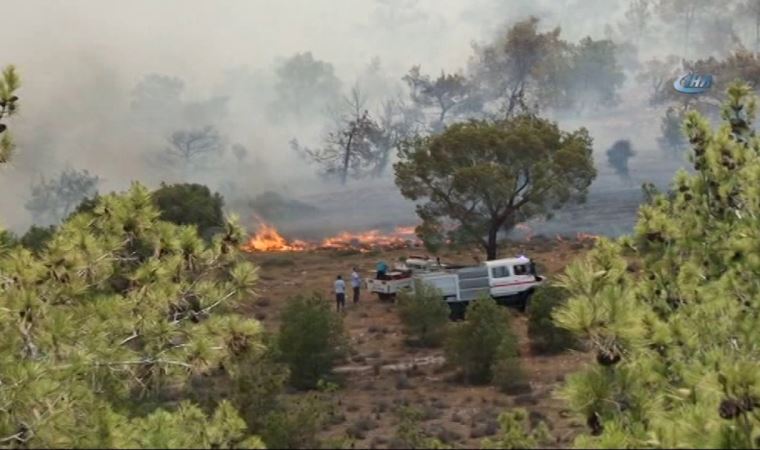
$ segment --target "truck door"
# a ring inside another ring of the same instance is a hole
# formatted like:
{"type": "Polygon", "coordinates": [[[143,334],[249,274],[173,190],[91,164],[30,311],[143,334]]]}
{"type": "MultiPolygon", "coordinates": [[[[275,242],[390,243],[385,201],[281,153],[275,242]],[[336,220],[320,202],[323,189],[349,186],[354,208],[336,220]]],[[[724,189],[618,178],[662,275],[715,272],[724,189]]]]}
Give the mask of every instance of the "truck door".
{"type": "Polygon", "coordinates": [[[491,266],[489,275],[490,279],[491,295],[497,298],[512,295],[513,289],[511,285],[513,276],[509,266],[505,265],[503,266],[491,266]]]}
{"type": "Polygon", "coordinates": [[[493,297],[506,297],[518,294],[530,288],[535,282],[535,277],[531,272],[531,268],[529,262],[524,264],[519,264],[499,266],[495,266],[491,268],[491,293],[493,297]]]}
{"type": "Polygon", "coordinates": [[[513,280],[514,293],[519,293],[531,288],[536,281],[535,272],[535,267],[532,267],[532,263],[526,263],[524,264],[516,264],[512,266],[513,276],[513,280]]]}

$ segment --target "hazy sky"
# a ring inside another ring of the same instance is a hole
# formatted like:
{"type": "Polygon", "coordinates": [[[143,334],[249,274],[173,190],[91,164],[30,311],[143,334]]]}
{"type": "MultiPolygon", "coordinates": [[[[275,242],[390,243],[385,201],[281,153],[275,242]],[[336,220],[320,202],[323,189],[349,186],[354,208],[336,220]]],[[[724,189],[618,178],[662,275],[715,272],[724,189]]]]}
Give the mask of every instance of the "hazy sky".
{"type": "Polygon", "coordinates": [[[339,71],[350,71],[364,64],[373,55],[378,55],[391,66],[405,68],[414,63],[422,63],[435,68],[460,66],[469,53],[471,41],[486,38],[496,24],[535,14],[559,21],[569,35],[589,32],[599,35],[604,31],[596,25],[609,19],[607,12],[616,11],[621,2],[606,0],[530,1],[464,0],[288,0],[279,2],[264,0],[225,0],[211,1],[181,0],[4,0],[3,5],[3,25],[0,29],[0,40],[3,44],[3,59],[15,62],[31,78],[40,69],[52,74],[61,66],[70,65],[80,58],[97,57],[116,69],[124,79],[136,79],[146,72],[178,73],[191,82],[205,83],[219,77],[220,68],[239,66],[266,67],[277,58],[306,50],[335,64],[339,71]],[[569,20],[569,16],[586,18],[582,20],[569,20]]]}
{"type": "MultiPolygon", "coordinates": [[[[152,72],[180,77],[186,82],[185,100],[210,98],[225,81],[231,70],[243,68],[264,78],[272,76],[274,63],[304,50],[334,65],[338,76],[349,84],[374,56],[380,56],[384,70],[397,81],[414,64],[421,64],[427,73],[464,68],[471,51],[471,42],[489,40],[498,26],[534,15],[544,18],[545,27],[563,26],[563,37],[572,40],[587,34],[601,39],[606,21],[619,14],[624,1],[596,0],[539,1],[521,0],[292,0],[278,2],[261,0],[4,0],[2,4],[1,49],[0,66],[15,64],[22,75],[21,112],[11,124],[20,152],[11,166],[2,169],[0,211],[4,224],[14,228],[28,224],[29,216],[22,206],[29,195],[29,184],[42,175],[54,175],[64,167],[89,170],[105,178],[100,191],[125,188],[135,178],[154,184],[157,178],[145,161],[144,152],[165,144],[164,136],[144,136],[124,125],[129,113],[130,92],[142,77],[152,72]]],[[[233,110],[225,131],[265,160],[281,161],[291,157],[286,142],[300,130],[279,129],[258,120],[250,111],[233,110]]]]}

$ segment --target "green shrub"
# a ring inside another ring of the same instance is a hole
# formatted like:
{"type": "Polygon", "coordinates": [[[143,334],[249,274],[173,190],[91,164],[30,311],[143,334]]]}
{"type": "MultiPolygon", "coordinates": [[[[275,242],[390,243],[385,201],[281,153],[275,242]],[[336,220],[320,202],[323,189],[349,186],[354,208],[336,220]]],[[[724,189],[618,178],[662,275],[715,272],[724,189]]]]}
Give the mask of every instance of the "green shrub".
{"type": "MultiPolygon", "coordinates": [[[[210,240],[209,231],[222,231],[224,224],[224,198],[218,193],[212,193],[207,186],[199,184],[183,183],[168,185],[162,182],[159,188],[151,193],[153,202],[159,210],[161,219],[179,225],[195,225],[201,235],[210,240]]],[[[82,200],[70,217],[79,213],[92,212],[99,201],[101,195],[95,195],[82,200]]]]}
{"type": "Polygon", "coordinates": [[[162,183],[160,188],[152,193],[153,200],[161,212],[161,219],[180,225],[196,225],[202,235],[206,229],[224,226],[224,217],[222,209],[224,204],[222,196],[217,193],[212,194],[208,187],[203,185],[186,183],[170,185],[162,183]]]}
{"type": "Polygon", "coordinates": [[[516,410],[503,412],[499,417],[500,428],[499,432],[495,437],[484,439],[481,443],[481,448],[488,449],[519,449],[536,448],[548,439],[549,433],[545,424],[541,422],[535,427],[530,426],[527,412],[522,409],[514,409],[516,410]]]}
{"type": "Polygon", "coordinates": [[[300,389],[314,389],[320,381],[329,376],[335,362],[345,354],[345,340],[342,321],[339,315],[333,312],[332,303],[317,294],[310,297],[299,296],[290,299],[282,312],[278,343],[282,361],[286,363],[290,370],[290,381],[293,386],[300,389]]]}
{"type": "Polygon", "coordinates": [[[95,195],[83,199],[69,217],[70,218],[80,213],[92,213],[100,200],[100,195],[96,193],[95,195]]]}
{"type": "Polygon", "coordinates": [[[525,375],[520,365],[517,346],[517,340],[513,338],[505,338],[502,342],[498,350],[492,369],[493,374],[492,383],[496,386],[504,393],[512,395],[522,394],[531,390],[530,384],[526,380],[525,375]]]}
{"type": "Polygon", "coordinates": [[[419,409],[409,406],[403,406],[396,411],[397,425],[396,433],[393,439],[391,448],[424,449],[442,449],[446,447],[440,440],[427,434],[422,426],[423,414],[419,409]]]}
{"type": "Polygon", "coordinates": [[[259,430],[265,426],[264,419],[267,415],[277,410],[280,405],[279,396],[283,393],[288,377],[287,367],[277,361],[268,337],[264,342],[268,350],[263,354],[256,352],[248,352],[237,361],[231,375],[230,392],[230,398],[243,419],[251,430],[259,430]]]}
{"type": "Polygon", "coordinates": [[[19,241],[18,237],[12,232],[7,230],[0,230],[0,249],[7,249],[18,245],[19,241]]]}
{"type": "Polygon", "coordinates": [[[267,448],[320,448],[322,443],[317,436],[326,427],[333,412],[334,405],[323,392],[312,392],[305,395],[288,399],[281,407],[266,416],[261,434],[267,448]]]}
{"type": "Polygon", "coordinates": [[[404,292],[398,297],[398,309],[400,317],[407,331],[411,335],[423,346],[435,346],[440,344],[449,321],[449,307],[438,290],[427,284],[416,280],[414,293],[404,292]]]}
{"type": "Polygon", "coordinates": [[[493,299],[486,297],[477,300],[470,304],[467,311],[467,320],[453,325],[445,343],[447,361],[462,370],[466,382],[475,383],[486,383],[492,381],[494,365],[501,359],[513,352],[516,354],[516,345],[516,337],[512,334],[509,324],[509,315],[503,308],[499,307],[493,299]]]}
{"type": "Polygon", "coordinates": [[[54,235],[56,231],[56,227],[53,225],[46,227],[41,227],[33,224],[21,238],[20,241],[21,245],[34,252],[37,253],[44,249],[46,244],[54,235]]]}
{"type": "Polygon", "coordinates": [[[530,299],[528,310],[528,334],[530,338],[532,350],[537,353],[550,354],[556,354],[572,348],[578,343],[571,332],[556,325],[552,317],[553,311],[566,303],[569,294],[563,287],[547,285],[538,288],[530,299]]]}

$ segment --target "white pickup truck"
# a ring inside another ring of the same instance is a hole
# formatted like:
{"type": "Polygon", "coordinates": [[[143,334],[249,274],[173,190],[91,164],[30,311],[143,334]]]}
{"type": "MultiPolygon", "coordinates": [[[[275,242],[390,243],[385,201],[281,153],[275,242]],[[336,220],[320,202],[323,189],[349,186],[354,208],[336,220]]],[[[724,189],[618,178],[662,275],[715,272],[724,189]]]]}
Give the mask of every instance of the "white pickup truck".
{"type": "Polygon", "coordinates": [[[490,261],[474,267],[451,268],[436,262],[419,258],[410,258],[402,265],[387,273],[385,279],[365,279],[367,290],[378,294],[381,299],[391,299],[404,290],[413,290],[415,281],[419,280],[438,289],[455,314],[459,311],[463,312],[469,302],[485,295],[491,296],[503,305],[516,306],[523,311],[535,287],[542,284],[546,278],[537,275],[534,263],[527,257],[521,256],[516,258],[508,258],[490,261]]]}

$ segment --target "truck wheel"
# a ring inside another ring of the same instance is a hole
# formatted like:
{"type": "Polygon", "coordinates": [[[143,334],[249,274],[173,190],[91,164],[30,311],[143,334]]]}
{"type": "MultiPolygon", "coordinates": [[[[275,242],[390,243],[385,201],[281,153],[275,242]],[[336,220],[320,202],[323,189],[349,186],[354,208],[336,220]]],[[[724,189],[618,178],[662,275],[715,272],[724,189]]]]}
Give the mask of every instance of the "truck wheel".
{"type": "Polygon", "coordinates": [[[519,298],[518,307],[518,311],[522,313],[525,313],[527,306],[527,298],[528,296],[524,294],[521,294],[519,298]]]}
{"type": "Polygon", "coordinates": [[[387,302],[394,302],[395,300],[396,295],[391,293],[378,293],[378,294],[380,301],[387,302]]]}
{"type": "Polygon", "coordinates": [[[527,308],[528,302],[533,293],[533,289],[531,289],[527,291],[520,294],[519,301],[518,305],[519,304],[518,308],[521,313],[525,312],[527,308]]]}
{"type": "Polygon", "coordinates": [[[449,318],[453,321],[460,321],[465,319],[467,306],[467,302],[453,302],[448,304],[450,309],[450,314],[449,318]]]}

